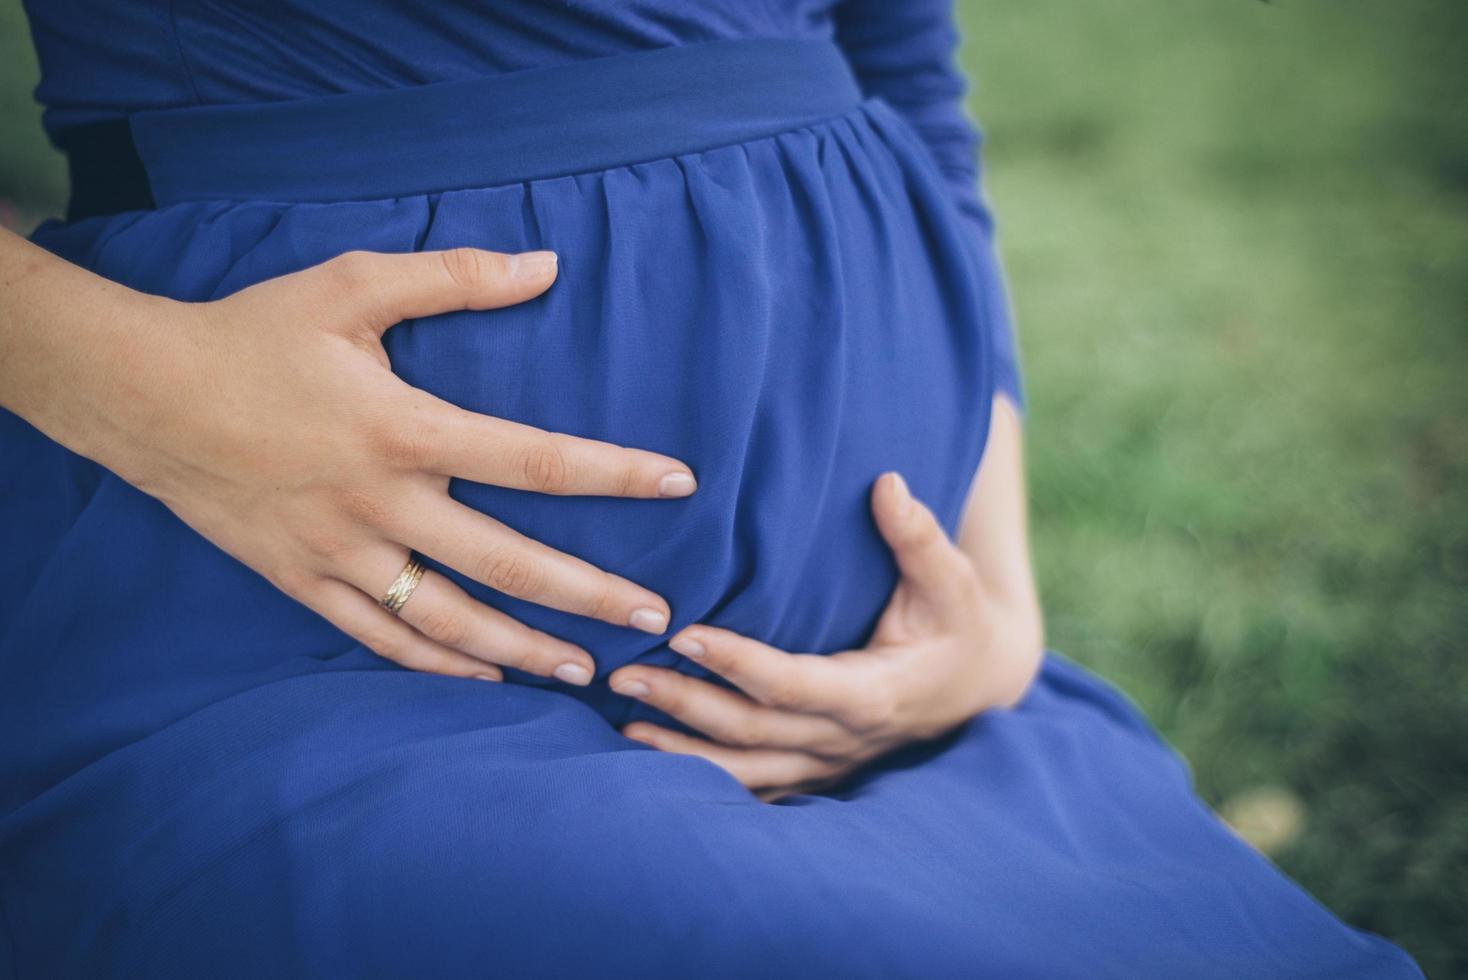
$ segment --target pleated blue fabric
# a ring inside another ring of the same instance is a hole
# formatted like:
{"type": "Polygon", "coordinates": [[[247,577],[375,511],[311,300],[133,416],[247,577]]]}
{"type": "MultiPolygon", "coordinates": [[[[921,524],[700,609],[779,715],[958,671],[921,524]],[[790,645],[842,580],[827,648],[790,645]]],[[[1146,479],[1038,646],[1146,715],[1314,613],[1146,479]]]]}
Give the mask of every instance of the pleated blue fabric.
{"type": "MultiPolygon", "coordinates": [[[[1416,966],[1389,942],[1348,928],[1231,834],[1192,793],[1186,768],[1119,693],[1054,653],[1019,708],[983,715],[942,741],[902,751],[836,791],[763,805],[714,765],[630,743],[617,727],[650,712],[608,692],[604,675],[630,661],[697,671],[655,638],[508,599],[445,570],[481,600],[591,650],[600,678],[586,691],[520,675],[499,686],[409,672],[368,653],[179,522],[159,503],[8,415],[0,415],[0,791],[0,976],[654,976],[1413,977],[1416,966]]],[[[670,454],[695,469],[699,492],[678,502],[546,497],[455,481],[453,496],[538,539],[651,587],[672,603],[674,626],[711,622],[792,650],[831,651],[861,644],[892,589],[896,573],[866,513],[870,483],[896,468],[952,531],[984,446],[996,377],[994,269],[919,133],[883,98],[861,90],[830,42],[761,40],[690,45],[542,69],[534,91],[557,129],[495,109],[519,76],[243,106],[152,110],[132,122],[159,208],[42,228],[35,240],[58,254],[141,291],[206,301],[353,249],[554,248],[561,276],[544,297],[504,311],[460,313],[397,325],[386,338],[394,369],[411,383],[475,411],[670,454]]]]}

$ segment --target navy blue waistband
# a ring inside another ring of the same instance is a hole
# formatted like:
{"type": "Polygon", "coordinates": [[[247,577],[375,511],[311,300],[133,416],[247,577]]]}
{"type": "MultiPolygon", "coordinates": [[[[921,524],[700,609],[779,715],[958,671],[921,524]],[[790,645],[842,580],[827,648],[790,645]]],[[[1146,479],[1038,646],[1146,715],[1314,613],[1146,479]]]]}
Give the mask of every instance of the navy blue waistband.
{"type": "Polygon", "coordinates": [[[860,90],[839,47],[828,41],[761,39],[713,42],[634,53],[459,82],[276,102],[149,111],[131,116],[131,132],[157,206],[196,200],[257,200],[315,202],[385,198],[503,184],[612,168],[751,140],[807,125],[851,110],[862,100],[860,90]]]}

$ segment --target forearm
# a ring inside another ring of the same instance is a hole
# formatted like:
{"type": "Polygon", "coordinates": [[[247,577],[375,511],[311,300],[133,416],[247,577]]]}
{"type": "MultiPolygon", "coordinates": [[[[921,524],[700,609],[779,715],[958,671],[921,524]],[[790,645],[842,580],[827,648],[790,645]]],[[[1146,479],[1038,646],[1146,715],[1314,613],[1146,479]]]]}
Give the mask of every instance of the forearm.
{"type": "MultiPolygon", "coordinates": [[[[1006,642],[1015,644],[1036,665],[1043,647],[1043,622],[1031,560],[1027,527],[1027,505],[1022,446],[1022,424],[1017,410],[1007,396],[996,396],[988,444],[966,504],[956,543],[975,565],[983,592],[1012,616],[1006,642]]],[[[1034,669],[1021,658],[1018,670],[1021,675],[1034,669]]],[[[1028,685],[1029,676],[1021,676],[1024,685],[1028,685]]]]}
{"type": "Polygon", "coordinates": [[[138,293],[67,262],[9,232],[0,229],[0,406],[18,415],[60,443],[91,457],[103,445],[115,420],[109,418],[130,385],[135,383],[140,351],[155,343],[149,306],[163,307],[168,301],[138,293]]]}

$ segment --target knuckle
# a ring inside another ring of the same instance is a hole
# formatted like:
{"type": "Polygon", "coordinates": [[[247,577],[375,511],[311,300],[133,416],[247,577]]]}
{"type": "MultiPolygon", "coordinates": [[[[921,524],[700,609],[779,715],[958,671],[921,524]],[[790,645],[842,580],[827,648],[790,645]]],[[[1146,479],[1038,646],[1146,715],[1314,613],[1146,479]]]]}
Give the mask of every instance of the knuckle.
{"type": "Polygon", "coordinates": [[[431,440],[428,433],[417,427],[407,427],[400,425],[383,425],[379,430],[376,437],[377,446],[383,457],[393,465],[404,468],[417,469],[424,467],[431,458],[431,440]]]}
{"type": "Polygon", "coordinates": [[[549,676],[551,667],[549,659],[540,652],[523,646],[510,644],[495,644],[490,659],[499,666],[515,669],[542,676],[549,676]]]}
{"type": "Polygon", "coordinates": [[[452,648],[462,648],[469,636],[470,631],[467,622],[460,616],[448,610],[432,610],[422,616],[416,625],[419,631],[440,644],[452,648]]]}
{"type": "Polygon", "coordinates": [[[348,557],[356,550],[356,542],[353,536],[344,529],[327,522],[320,522],[307,525],[299,531],[300,541],[307,551],[317,558],[332,562],[348,557]]]}
{"type": "Polygon", "coordinates": [[[309,598],[316,589],[318,578],[304,569],[292,567],[272,573],[269,577],[275,586],[281,591],[292,597],[303,601],[309,598]]]}
{"type": "Polygon", "coordinates": [[[587,598],[584,615],[590,618],[605,620],[613,618],[619,606],[615,597],[616,590],[615,581],[610,575],[604,575],[602,585],[598,588],[587,598]]]}
{"type": "Polygon", "coordinates": [[[405,663],[405,652],[402,642],[393,630],[380,627],[373,627],[363,631],[358,639],[361,644],[380,656],[392,660],[405,663]]]}
{"type": "Polygon", "coordinates": [[[332,286],[344,293],[348,293],[358,290],[371,281],[369,268],[373,260],[372,253],[362,250],[353,250],[341,254],[324,265],[323,270],[327,275],[332,286]]]}
{"type": "Polygon", "coordinates": [[[769,706],[782,710],[798,710],[803,702],[803,693],[799,684],[791,679],[785,679],[774,685],[769,690],[766,701],[769,706]]]}
{"type": "Polygon", "coordinates": [[[640,483],[640,473],[636,465],[629,463],[619,469],[615,479],[615,495],[624,497],[631,496],[635,493],[640,483]]]}
{"type": "Polygon", "coordinates": [[[337,489],[336,498],[338,508],[353,521],[366,526],[379,527],[385,523],[391,511],[390,507],[380,491],[357,487],[345,487],[337,489]]]}
{"type": "Polygon", "coordinates": [[[827,735],[813,746],[813,751],[822,758],[837,760],[850,758],[856,755],[864,743],[862,739],[856,735],[849,732],[844,732],[837,734],[827,735]]]}
{"type": "Polygon", "coordinates": [[[522,472],[526,486],[532,491],[550,494],[563,493],[571,487],[571,465],[567,454],[555,441],[548,439],[538,442],[526,451],[522,461],[522,472]]]}
{"type": "Polygon", "coordinates": [[[743,718],[732,725],[726,733],[728,742],[736,747],[751,748],[762,746],[768,743],[768,736],[763,723],[757,718],[743,718]]]}
{"type": "Polygon", "coordinates": [[[857,733],[872,734],[885,731],[892,725],[896,714],[896,706],[892,699],[883,693],[876,693],[850,706],[840,714],[844,725],[857,733]]]}
{"type": "Polygon", "coordinates": [[[555,668],[566,661],[566,656],[546,642],[530,640],[522,644],[513,644],[504,649],[502,655],[495,658],[506,666],[545,676],[551,675],[555,668]]]}
{"type": "Polygon", "coordinates": [[[458,247],[439,252],[440,258],[447,274],[456,285],[466,290],[478,289],[486,280],[488,271],[481,252],[467,247],[458,247]]]}
{"type": "Polygon", "coordinates": [[[543,579],[544,572],[536,560],[518,551],[509,549],[497,549],[484,555],[477,560],[473,572],[477,580],[500,592],[523,597],[538,592],[543,579]]]}
{"type": "Polygon", "coordinates": [[[684,713],[694,706],[690,702],[689,692],[684,685],[675,681],[669,682],[649,684],[652,693],[647,700],[664,711],[674,715],[684,713]]]}

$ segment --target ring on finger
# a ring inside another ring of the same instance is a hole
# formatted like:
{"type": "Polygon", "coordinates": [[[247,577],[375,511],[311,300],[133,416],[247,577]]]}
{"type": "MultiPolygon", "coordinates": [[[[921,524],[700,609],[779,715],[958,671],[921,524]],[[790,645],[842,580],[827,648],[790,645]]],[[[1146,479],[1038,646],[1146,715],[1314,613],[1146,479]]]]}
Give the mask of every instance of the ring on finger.
{"type": "Polygon", "coordinates": [[[380,605],[393,615],[397,615],[416,589],[424,574],[425,567],[415,554],[410,553],[408,561],[380,601],[380,605]]]}

